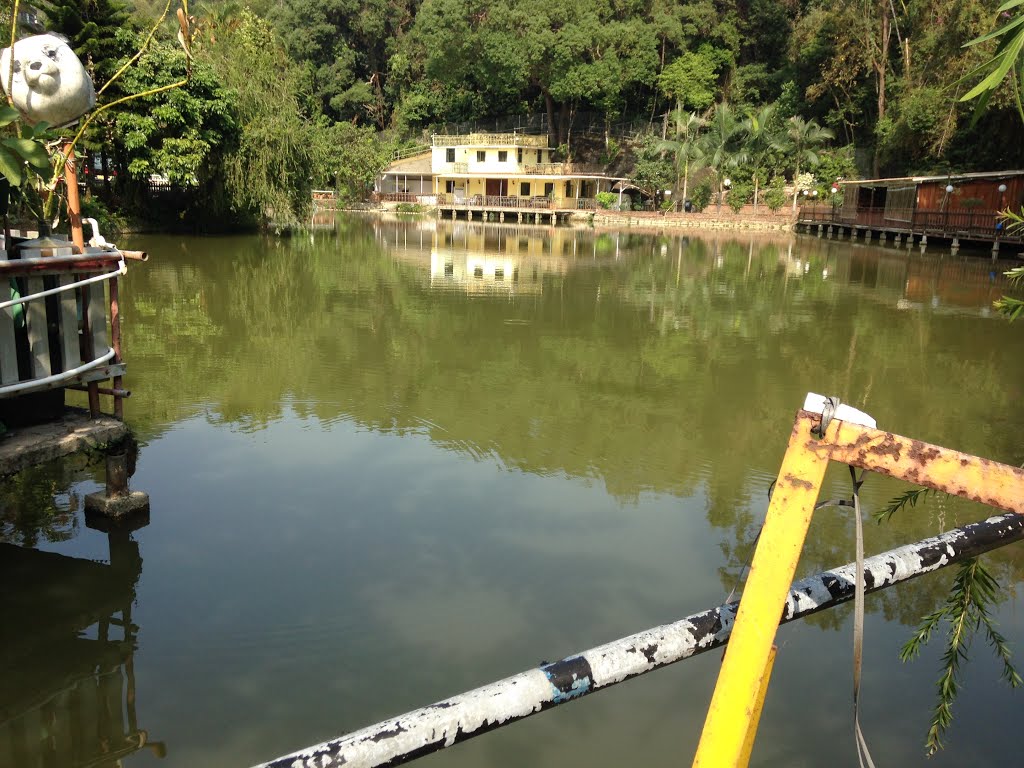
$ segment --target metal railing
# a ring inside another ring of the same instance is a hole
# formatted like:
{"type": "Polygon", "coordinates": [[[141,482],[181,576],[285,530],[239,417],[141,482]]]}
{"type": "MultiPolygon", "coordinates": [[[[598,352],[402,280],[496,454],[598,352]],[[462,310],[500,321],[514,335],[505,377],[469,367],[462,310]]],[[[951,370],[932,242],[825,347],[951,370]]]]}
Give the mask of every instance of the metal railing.
{"type": "Polygon", "coordinates": [[[545,196],[534,196],[530,197],[475,195],[464,197],[458,197],[449,193],[436,195],[436,205],[450,207],[450,206],[473,208],[495,208],[537,210],[563,210],[567,209],[590,210],[596,208],[596,201],[591,198],[552,199],[545,196]]]}
{"type": "Polygon", "coordinates": [[[98,400],[92,396],[97,382],[114,378],[114,415],[121,416],[123,392],[119,381],[125,370],[120,357],[120,322],[117,278],[126,273],[125,254],[144,260],[146,255],[90,246],[84,254],[45,256],[0,261],[0,359],[0,398],[12,397],[30,392],[86,384],[90,386],[90,410],[98,416],[98,400]],[[56,287],[44,288],[44,277],[54,281],[56,287]],[[105,300],[104,282],[109,284],[109,305],[105,300]],[[49,332],[52,326],[58,329],[55,343],[49,332]],[[47,297],[56,297],[55,303],[46,302],[47,297]]]}
{"type": "Polygon", "coordinates": [[[420,202],[421,195],[414,193],[386,192],[373,193],[373,199],[377,202],[383,202],[416,203],[420,202]]]}
{"type": "Polygon", "coordinates": [[[532,175],[604,175],[605,171],[603,166],[596,164],[570,163],[541,163],[537,164],[527,164],[523,166],[523,172],[532,175]]]}
{"type": "Polygon", "coordinates": [[[432,149],[430,145],[423,144],[396,150],[393,154],[392,160],[396,161],[428,152],[432,149]]]}

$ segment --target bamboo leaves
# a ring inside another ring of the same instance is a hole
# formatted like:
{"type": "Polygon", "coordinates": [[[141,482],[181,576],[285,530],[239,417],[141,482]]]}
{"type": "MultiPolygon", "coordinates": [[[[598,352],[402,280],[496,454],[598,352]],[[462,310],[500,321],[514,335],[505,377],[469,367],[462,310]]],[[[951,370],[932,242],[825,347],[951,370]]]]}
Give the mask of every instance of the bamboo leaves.
{"type": "MultiPolygon", "coordinates": [[[[1022,121],[1024,116],[1020,93],[1021,55],[1024,50],[1024,16],[1019,9],[1008,23],[989,33],[967,43],[965,47],[975,46],[998,38],[999,43],[992,57],[972,72],[971,77],[983,73],[988,73],[977,85],[960,98],[960,102],[979,99],[979,110],[984,109],[993,93],[1009,74],[1017,109],[1022,121]]],[[[1024,0],[1009,0],[996,11],[1002,16],[1008,16],[1011,10],[1018,9],[1024,4],[1024,0]]]]}

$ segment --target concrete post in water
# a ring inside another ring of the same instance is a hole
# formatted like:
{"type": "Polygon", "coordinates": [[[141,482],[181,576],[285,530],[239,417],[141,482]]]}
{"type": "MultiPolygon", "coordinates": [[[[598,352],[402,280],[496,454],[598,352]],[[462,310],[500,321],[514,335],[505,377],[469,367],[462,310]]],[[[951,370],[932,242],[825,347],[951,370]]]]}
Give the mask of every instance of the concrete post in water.
{"type": "Polygon", "coordinates": [[[884,245],[887,241],[888,233],[884,230],[880,231],[879,236],[880,243],[884,245]]]}
{"type": "Polygon", "coordinates": [[[894,239],[894,243],[897,247],[901,245],[902,235],[901,233],[897,232],[895,235],[894,239]]]}
{"type": "Polygon", "coordinates": [[[106,486],[104,491],[88,494],[85,499],[86,512],[95,512],[113,518],[121,519],[138,512],[149,510],[149,495],[140,491],[130,491],[128,485],[129,472],[128,467],[128,452],[123,448],[106,455],[106,486]]]}

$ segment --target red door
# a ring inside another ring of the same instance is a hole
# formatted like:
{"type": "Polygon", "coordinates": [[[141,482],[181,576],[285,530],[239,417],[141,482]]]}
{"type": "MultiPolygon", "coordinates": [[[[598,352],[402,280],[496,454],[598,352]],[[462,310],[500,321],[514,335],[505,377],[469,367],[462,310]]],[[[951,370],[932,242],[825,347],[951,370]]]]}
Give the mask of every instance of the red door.
{"type": "Polygon", "coordinates": [[[486,196],[507,196],[508,192],[507,179],[486,179],[486,196]]]}

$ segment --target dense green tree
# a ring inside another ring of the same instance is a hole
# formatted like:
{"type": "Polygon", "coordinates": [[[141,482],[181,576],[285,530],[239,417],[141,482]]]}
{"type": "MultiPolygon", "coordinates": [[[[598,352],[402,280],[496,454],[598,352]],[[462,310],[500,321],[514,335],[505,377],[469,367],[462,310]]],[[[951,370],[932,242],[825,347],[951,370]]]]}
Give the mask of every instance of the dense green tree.
{"type": "Polygon", "coordinates": [[[369,126],[357,126],[347,123],[337,123],[327,128],[321,127],[315,132],[313,151],[313,179],[315,184],[335,188],[341,197],[353,200],[364,200],[372,190],[374,182],[393,157],[394,145],[381,139],[381,135],[369,126]]]}
{"type": "Polygon", "coordinates": [[[680,108],[700,111],[705,110],[714,103],[718,89],[719,70],[728,62],[728,53],[705,44],[695,51],[685,51],[661,72],[658,78],[658,84],[665,96],[677,103],[680,108]]]}
{"type": "Polygon", "coordinates": [[[289,55],[308,68],[312,76],[314,89],[327,116],[334,119],[366,119],[381,128],[386,126],[390,117],[390,111],[384,97],[389,56],[401,49],[404,35],[416,13],[418,3],[414,0],[285,0],[272,8],[271,19],[289,55]]]}
{"type": "Polygon", "coordinates": [[[223,210],[222,182],[224,156],[237,144],[239,126],[233,112],[233,94],[227,90],[211,66],[201,61],[189,65],[185,53],[176,42],[154,41],[149,50],[124,75],[123,86],[127,92],[138,93],[180,81],[191,71],[187,86],[136,99],[117,109],[112,122],[111,138],[127,179],[121,192],[120,203],[131,206],[132,190],[153,175],[160,175],[181,186],[195,188],[204,202],[199,207],[213,213],[223,210]]]}
{"type": "Polygon", "coordinates": [[[69,44],[85,65],[97,88],[101,88],[116,71],[123,60],[135,52],[133,36],[123,33],[139,28],[128,5],[120,0],[40,0],[39,7],[46,15],[48,29],[68,37],[69,44]]]}

